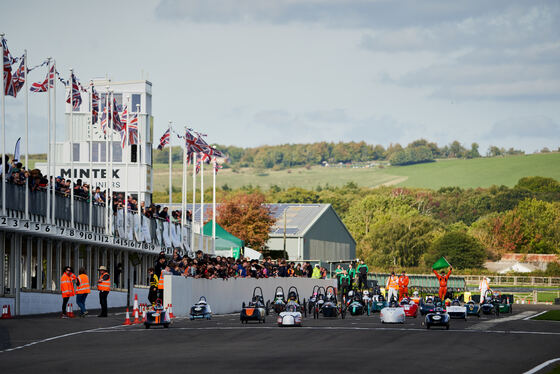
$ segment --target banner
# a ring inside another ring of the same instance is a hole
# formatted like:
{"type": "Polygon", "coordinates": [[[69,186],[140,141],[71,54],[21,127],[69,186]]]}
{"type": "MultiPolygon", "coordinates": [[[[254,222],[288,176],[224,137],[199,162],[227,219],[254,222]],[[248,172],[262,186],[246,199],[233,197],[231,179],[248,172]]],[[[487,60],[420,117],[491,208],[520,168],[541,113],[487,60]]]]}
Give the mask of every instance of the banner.
{"type": "Polygon", "coordinates": [[[146,243],[151,244],[152,242],[151,234],[150,229],[150,220],[145,217],[142,217],[142,229],[143,237],[146,243]]]}
{"type": "MultiPolygon", "coordinates": [[[[13,160],[15,161],[19,161],[20,159],[20,149],[21,137],[17,140],[14,151],[14,155],[13,160]]],[[[27,165],[26,166],[27,168],[27,165]]]]}
{"type": "Polygon", "coordinates": [[[169,233],[169,223],[167,222],[163,222],[163,228],[162,232],[163,238],[163,243],[165,247],[172,247],[171,238],[170,240],[169,233]]]}

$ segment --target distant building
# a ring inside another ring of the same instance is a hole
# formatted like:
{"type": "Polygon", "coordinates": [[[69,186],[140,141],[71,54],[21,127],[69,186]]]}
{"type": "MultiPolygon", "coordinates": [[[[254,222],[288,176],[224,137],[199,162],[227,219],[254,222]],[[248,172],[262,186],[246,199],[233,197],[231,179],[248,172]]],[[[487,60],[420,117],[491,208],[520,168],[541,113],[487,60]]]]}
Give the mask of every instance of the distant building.
{"type": "MultiPolygon", "coordinates": [[[[289,260],[333,261],[352,260],[356,259],[356,242],[338,215],[330,204],[268,204],[277,220],[270,233],[270,238],[267,244],[268,249],[274,251],[284,251],[284,236],[286,244],[286,250],[289,260]]],[[[200,204],[197,204],[194,215],[195,223],[193,229],[197,229],[200,218],[200,204]]],[[[211,204],[205,204],[204,213],[204,221],[211,219],[211,204]]],[[[172,209],[180,209],[180,204],[174,204],[172,209]]],[[[190,203],[186,209],[191,209],[190,203]]]]}

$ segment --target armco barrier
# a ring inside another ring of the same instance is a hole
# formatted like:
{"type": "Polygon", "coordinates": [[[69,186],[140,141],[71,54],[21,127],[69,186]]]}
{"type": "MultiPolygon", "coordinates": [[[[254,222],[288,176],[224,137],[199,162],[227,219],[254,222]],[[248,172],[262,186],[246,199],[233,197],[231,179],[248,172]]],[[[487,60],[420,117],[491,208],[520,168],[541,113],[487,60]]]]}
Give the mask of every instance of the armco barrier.
{"type": "Polygon", "coordinates": [[[205,296],[214,314],[227,314],[241,311],[241,303],[250,301],[254,287],[258,286],[262,288],[265,301],[272,300],[274,292],[277,286],[282,286],[286,295],[290,286],[295,286],[298,290],[301,300],[309,298],[315,285],[336,287],[336,280],[332,279],[288,278],[265,278],[261,279],[249,278],[234,278],[226,280],[218,279],[204,279],[186,278],[182,276],[173,276],[165,275],[164,280],[164,305],[173,304],[173,311],[176,316],[188,316],[191,307],[199,300],[200,296],[205,296]]]}

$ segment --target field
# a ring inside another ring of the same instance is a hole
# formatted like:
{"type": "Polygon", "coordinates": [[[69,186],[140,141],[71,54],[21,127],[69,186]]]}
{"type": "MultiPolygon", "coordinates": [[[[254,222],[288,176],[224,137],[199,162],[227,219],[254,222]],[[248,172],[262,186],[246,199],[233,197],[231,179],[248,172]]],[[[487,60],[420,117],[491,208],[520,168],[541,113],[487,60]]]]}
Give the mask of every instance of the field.
{"type": "MultiPolygon", "coordinates": [[[[246,168],[234,172],[230,169],[220,170],[217,180],[218,187],[226,184],[233,189],[246,185],[259,186],[265,190],[274,185],[284,188],[295,186],[308,189],[315,188],[320,185],[341,186],[349,182],[354,182],[361,186],[373,188],[382,185],[391,185],[428,188],[437,189],[444,186],[459,186],[465,188],[487,187],[494,185],[514,186],[522,176],[537,176],[551,177],[560,180],[560,153],[541,154],[490,158],[440,160],[432,163],[395,167],[376,168],[354,167],[325,167],[299,168],[277,171],[246,168]]],[[[167,164],[154,164],[155,174],[154,191],[165,191],[168,187],[167,164]]],[[[181,187],[181,164],[174,164],[173,184],[177,187],[181,187]]],[[[206,168],[204,182],[205,189],[212,186],[211,167],[206,168]]],[[[192,180],[189,175],[189,189],[192,189],[192,180]]]]}

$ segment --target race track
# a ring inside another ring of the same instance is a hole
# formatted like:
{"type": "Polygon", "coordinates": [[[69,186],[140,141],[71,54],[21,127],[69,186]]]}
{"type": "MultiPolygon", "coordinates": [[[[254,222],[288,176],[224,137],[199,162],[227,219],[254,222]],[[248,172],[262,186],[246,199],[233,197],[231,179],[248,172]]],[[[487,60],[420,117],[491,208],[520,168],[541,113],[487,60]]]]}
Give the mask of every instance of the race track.
{"type": "Polygon", "coordinates": [[[533,305],[516,306],[515,313],[496,320],[492,318],[471,318],[467,321],[452,320],[451,330],[427,330],[422,324],[423,318],[408,319],[404,325],[382,325],[378,315],[332,320],[306,318],[302,328],[278,328],[271,314],[265,324],[241,325],[237,315],[216,316],[210,321],[193,321],[177,318],[169,329],[157,328],[146,330],[143,325],[121,326],[124,317],[122,313],[112,313],[108,319],[91,318],[64,320],[51,316],[32,317],[0,321],[0,368],[2,372],[34,372],[38,369],[48,372],[155,372],[159,370],[196,373],[287,372],[293,373],[338,372],[418,373],[423,371],[460,373],[485,371],[504,373],[522,373],[548,360],[560,357],[560,323],[524,320],[522,318],[544,309],[533,305]]]}

